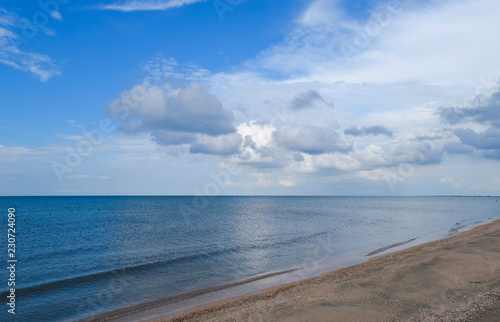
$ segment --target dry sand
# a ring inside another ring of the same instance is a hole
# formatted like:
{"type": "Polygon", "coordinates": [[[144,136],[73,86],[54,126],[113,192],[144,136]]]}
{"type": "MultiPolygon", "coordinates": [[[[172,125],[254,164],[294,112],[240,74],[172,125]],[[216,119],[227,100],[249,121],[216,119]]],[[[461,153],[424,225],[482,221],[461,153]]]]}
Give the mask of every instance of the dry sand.
{"type": "Polygon", "coordinates": [[[373,258],[364,263],[326,273],[320,276],[200,306],[150,321],[368,321],[500,321],[500,220],[452,237],[393,253],[373,258]]]}

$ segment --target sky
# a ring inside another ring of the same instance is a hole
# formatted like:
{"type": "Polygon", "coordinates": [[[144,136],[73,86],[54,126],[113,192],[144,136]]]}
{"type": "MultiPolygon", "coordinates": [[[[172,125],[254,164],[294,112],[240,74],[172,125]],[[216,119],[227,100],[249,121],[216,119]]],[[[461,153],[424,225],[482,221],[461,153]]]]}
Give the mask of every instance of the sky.
{"type": "Polygon", "coordinates": [[[499,1],[490,0],[356,0],[142,0],[52,0],[28,1],[0,0],[0,195],[382,195],[500,195],[500,82],[499,1]]]}

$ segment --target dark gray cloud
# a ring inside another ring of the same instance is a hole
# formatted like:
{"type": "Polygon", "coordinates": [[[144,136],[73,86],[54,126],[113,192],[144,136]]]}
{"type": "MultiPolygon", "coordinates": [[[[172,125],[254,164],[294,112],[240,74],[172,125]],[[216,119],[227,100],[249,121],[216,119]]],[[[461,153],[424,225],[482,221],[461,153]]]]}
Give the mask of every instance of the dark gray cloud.
{"type": "Polygon", "coordinates": [[[344,134],[353,136],[380,135],[384,135],[389,137],[393,137],[393,132],[385,127],[381,125],[373,125],[375,126],[363,127],[361,129],[354,126],[348,129],[344,130],[344,134]]]}
{"type": "Polygon", "coordinates": [[[496,160],[500,160],[500,150],[494,150],[492,151],[484,151],[483,155],[484,155],[485,158],[490,159],[496,160]]]}
{"type": "Polygon", "coordinates": [[[475,99],[475,106],[466,108],[452,107],[440,107],[437,112],[445,123],[453,125],[465,122],[472,122],[491,125],[488,129],[483,132],[477,132],[469,128],[454,129],[453,133],[459,138],[461,143],[450,143],[444,146],[444,151],[453,154],[470,154],[479,152],[486,158],[500,160],[500,91],[496,91],[487,98],[479,97],[475,99]]]}
{"type": "Polygon", "coordinates": [[[261,169],[265,170],[270,169],[280,169],[285,167],[286,165],[285,163],[281,162],[273,161],[275,162],[262,162],[256,163],[244,162],[240,164],[257,169],[261,169]]]}
{"type": "Polygon", "coordinates": [[[446,144],[443,146],[443,152],[445,152],[449,154],[470,154],[474,151],[472,149],[461,143],[455,142],[451,142],[446,144]]]}
{"type": "Polygon", "coordinates": [[[500,150],[500,129],[489,127],[485,132],[478,133],[471,129],[458,129],[454,131],[455,135],[460,138],[461,142],[466,145],[473,147],[479,150],[500,150]]]}
{"type": "Polygon", "coordinates": [[[167,146],[172,145],[189,144],[195,141],[196,135],[192,133],[181,132],[177,132],[165,130],[154,130],[152,133],[154,140],[157,144],[167,146]]]}
{"type": "Polygon", "coordinates": [[[352,147],[343,142],[335,132],[329,128],[323,128],[315,126],[305,125],[307,126],[291,126],[283,129],[278,132],[274,132],[274,137],[278,144],[290,150],[302,152],[314,155],[315,154],[319,154],[331,152],[346,152],[351,151],[352,147]]]}
{"type": "MultiPolygon", "coordinates": [[[[484,157],[489,159],[500,160],[500,129],[493,127],[489,127],[486,131],[482,132],[477,132],[471,129],[458,129],[453,132],[460,140],[462,145],[466,147],[471,147],[480,152],[484,157]]],[[[467,151],[462,147],[454,146],[460,150],[457,151],[459,154],[462,150],[465,154],[467,151]]],[[[470,154],[474,153],[475,150],[469,149],[470,154]]],[[[444,148],[449,148],[448,145],[444,148]]],[[[446,152],[453,153],[453,152],[446,151],[446,152]]]]}
{"type": "Polygon", "coordinates": [[[437,146],[427,142],[421,142],[411,141],[409,142],[399,142],[390,153],[392,161],[392,165],[397,165],[403,163],[408,163],[414,165],[432,165],[441,163],[443,158],[443,149],[439,146],[437,146]]]}
{"type": "Polygon", "coordinates": [[[386,128],[380,125],[375,125],[368,127],[362,129],[364,129],[364,133],[368,135],[383,135],[391,137],[393,136],[393,132],[386,128]]]}
{"type": "Polygon", "coordinates": [[[476,106],[464,108],[454,107],[440,107],[437,112],[443,121],[452,125],[461,123],[465,121],[471,121],[486,124],[490,124],[500,129],[500,92],[499,90],[486,99],[476,99],[476,106]]]}
{"type": "Polygon", "coordinates": [[[290,104],[290,108],[293,110],[300,110],[312,107],[318,102],[322,102],[327,105],[331,106],[331,104],[327,103],[324,99],[317,91],[313,90],[309,90],[309,91],[301,93],[295,96],[293,100],[292,100],[290,104]]]}
{"type": "Polygon", "coordinates": [[[358,129],[358,128],[354,126],[348,129],[344,130],[344,134],[348,135],[357,136],[361,136],[365,134],[363,129],[358,129]]]}

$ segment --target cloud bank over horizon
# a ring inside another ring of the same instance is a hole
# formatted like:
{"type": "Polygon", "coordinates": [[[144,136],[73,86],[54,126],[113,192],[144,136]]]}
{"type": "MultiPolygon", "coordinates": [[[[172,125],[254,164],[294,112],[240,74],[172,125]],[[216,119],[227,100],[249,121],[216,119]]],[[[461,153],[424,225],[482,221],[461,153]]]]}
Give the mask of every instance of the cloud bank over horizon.
{"type": "MultiPolygon", "coordinates": [[[[206,174],[231,168],[240,169],[224,185],[223,194],[491,194],[500,193],[500,177],[497,173],[500,156],[500,44],[496,41],[500,23],[495,13],[500,10],[500,3],[488,0],[430,1],[378,1],[369,7],[356,6],[346,1],[313,0],[302,3],[282,28],[281,34],[248,54],[242,49],[236,61],[229,61],[224,50],[218,52],[223,63],[215,67],[204,61],[198,43],[190,43],[186,46],[201,54],[185,58],[150,49],[134,69],[135,81],[123,82],[101,95],[109,101],[98,108],[116,125],[117,131],[92,136],[98,142],[91,151],[80,155],[85,165],[72,167],[66,176],[72,182],[106,177],[104,191],[122,191],[116,187],[129,181],[119,175],[129,168],[140,168],[146,175],[132,178],[151,188],[143,193],[188,194],[211,178],[206,174]],[[155,177],[173,178],[175,184],[167,187],[155,177]]],[[[78,144],[90,136],[83,132],[70,135],[60,135],[60,143],[28,148],[4,146],[4,162],[12,168],[11,158],[17,154],[68,165],[68,148],[78,154],[78,144]]],[[[140,11],[145,15],[181,7],[197,9],[192,5],[203,0],[154,1],[126,1],[101,4],[99,14],[106,15],[113,11],[131,12],[140,11]]],[[[55,63],[47,56],[32,56],[31,62],[48,73],[29,71],[27,53],[18,52],[0,57],[8,61],[22,60],[27,66],[19,68],[46,81],[59,72],[46,67],[55,63]]],[[[218,30],[230,34],[235,23],[245,15],[246,3],[242,3],[218,30]]],[[[5,19],[0,21],[0,46],[10,30],[5,19]]],[[[70,125],[76,129],[79,122],[73,121],[70,125]]]]}

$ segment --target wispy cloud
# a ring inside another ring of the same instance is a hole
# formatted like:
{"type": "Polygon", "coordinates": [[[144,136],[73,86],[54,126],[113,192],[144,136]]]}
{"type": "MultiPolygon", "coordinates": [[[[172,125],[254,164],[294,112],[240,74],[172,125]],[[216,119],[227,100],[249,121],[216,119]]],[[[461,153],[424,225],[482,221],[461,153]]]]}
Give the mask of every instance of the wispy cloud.
{"type": "Polygon", "coordinates": [[[205,2],[208,0],[167,0],[145,1],[139,1],[134,0],[130,1],[126,1],[121,3],[116,3],[98,6],[97,9],[104,10],[119,11],[123,12],[146,11],[160,11],[192,4],[200,2],[205,2]]]}
{"type": "MultiPolygon", "coordinates": [[[[52,77],[61,73],[58,67],[55,63],[53,59],[46,55],[24,51],[20,48],[20,44],[27,41],[19,32],[21,25],[22,18],[15,14],[0,8],[0,63],[4,64],[18,70],[31,74],[44,82],[52,77]]],[[[46,34],[52,36],[56,33],[51,29],[46,27],[38,27],[46,34]]]]}
{"type": "Polygon", "coordinates": [[[72,175],[70,176],[66,176],[63,178],[68,179],[76,180],[87,179],[97,179],[106,180],[111,179],[110,177],[106,176],[100,176],[82,175],[72,175]]]}

